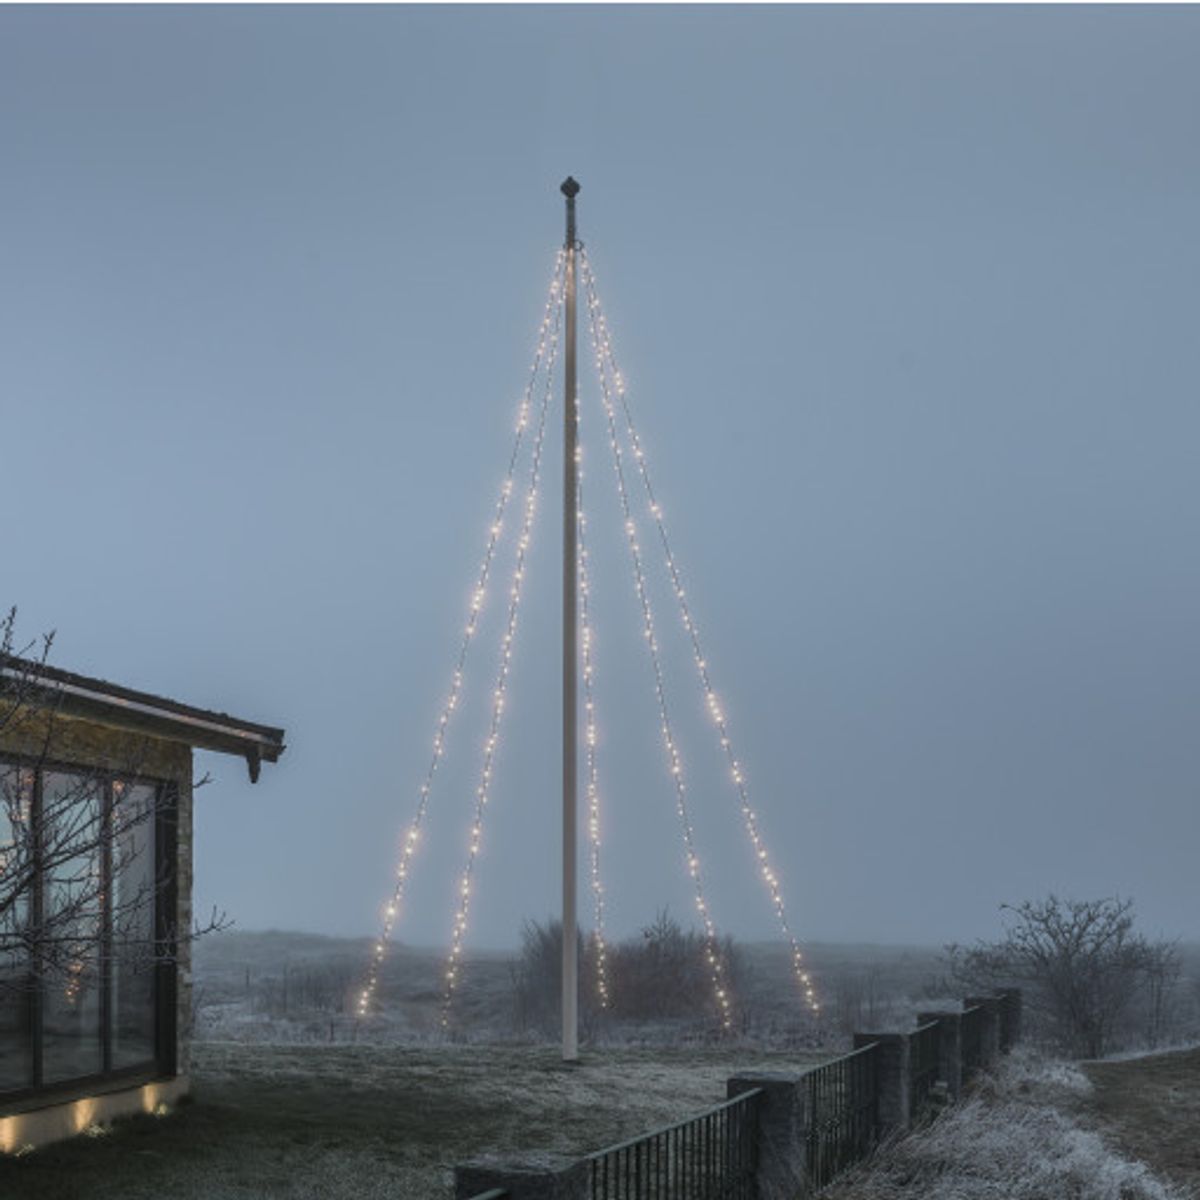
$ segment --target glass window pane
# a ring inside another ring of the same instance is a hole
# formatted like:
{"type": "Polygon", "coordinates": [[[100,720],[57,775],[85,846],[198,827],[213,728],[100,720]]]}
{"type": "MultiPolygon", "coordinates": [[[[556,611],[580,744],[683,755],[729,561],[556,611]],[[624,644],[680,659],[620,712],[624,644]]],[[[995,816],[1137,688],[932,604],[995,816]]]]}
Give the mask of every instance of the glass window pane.
{"type": "Polygon", "coordinates": [[[49,1083],[95,1073],[103,1069],[100,1012],[100,973],[102,916],[103,783],[92,776],[64,772],[43,773],[41,817],[45,887],[44,918],[39,934],[43,1003],[43,1081],[49,1083]]]}
{"type": "Polygon", "coordinates": [[[155,1056],[155,909],[160,880],[156,878],[154,823],[157,789],[146,785],[131,785],[114,783],[113,834],[113,881],[112,1064],[114,1068],[152,1061],[155,1056]]]}
{"type": "Polygon", "coordinates": [[[32,1084],[31,977],[28,952],[29,888],[28,883],[30,860],[29,823],[33,781],[32,773],[0,764],[0,1092],[27,1087],[32,1084]]]}

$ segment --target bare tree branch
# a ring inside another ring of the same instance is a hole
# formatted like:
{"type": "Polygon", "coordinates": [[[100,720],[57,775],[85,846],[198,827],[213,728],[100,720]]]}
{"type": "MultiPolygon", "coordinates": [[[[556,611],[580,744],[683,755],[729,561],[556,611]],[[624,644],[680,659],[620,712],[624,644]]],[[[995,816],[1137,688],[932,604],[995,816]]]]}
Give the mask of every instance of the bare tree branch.
{"type": "Polygon", "coordinates": [[[210,921],[180,930],[159,913],[159,901],[173,881],[174,865],[156,862],[155,831],[157,817],[169,800],[163,787],[142,781],[152,743],[148,738],[128,742],[132,750],[116,770],[60,766],[53,758],[63,722],[57,710],[62,697],[42,687],[39,675],[53,646],[53,633],[18,647],[15,608],[0,619],[0,735],[6,745],[23,748],[0,757],[0,993],[60,987],[70,999],[100,986],[106,963],[120,963],[122,970],[140,970],[174,958],[180,946],[230,923],[214,910],[210,921]]]}
{"type": "Polygon", "coordinates": [[[1096,900],[1063,900],[1051,893],[1046,899],[1001,906],[1009,920],[1003,938],[996,942],[947,947],[949,971],[956,982],[977,989],[1019,982],[1025,990],[1027,1006],[1034,1018],[1040,1018],[1051,1039],[1070,1052],[1096,1058],[1111,1050],[1137,1001],[1148,1002],[1154,1015],[1148,1032],[1151,1038],[1161,1037],[1169,997],[1180,971],[1176,944],[1150,941],[1134,930],[1133,901],[1115,897],[1096,900]]]}

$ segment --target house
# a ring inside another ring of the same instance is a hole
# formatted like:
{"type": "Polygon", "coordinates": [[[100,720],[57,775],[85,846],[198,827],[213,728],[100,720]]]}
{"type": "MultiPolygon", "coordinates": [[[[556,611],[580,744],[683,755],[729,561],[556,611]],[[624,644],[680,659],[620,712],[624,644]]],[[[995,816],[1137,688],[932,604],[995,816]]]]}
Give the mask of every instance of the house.
{"type": "Polygon", "coordinates": [[[118,1116],[167,1108],[188,1091],[192,858],[193,748],[243,756],[254,782],[263,762],[275,762],[284,749],[284,731],[9,656],[0,656],[0,1151],[9,1153],[74,1134],[118,1116]]]}

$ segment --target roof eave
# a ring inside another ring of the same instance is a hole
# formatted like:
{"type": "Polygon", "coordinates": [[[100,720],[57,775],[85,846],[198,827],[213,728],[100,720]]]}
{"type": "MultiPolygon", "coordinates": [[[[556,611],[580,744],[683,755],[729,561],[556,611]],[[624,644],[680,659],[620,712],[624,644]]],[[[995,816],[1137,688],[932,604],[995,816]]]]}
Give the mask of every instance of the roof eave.
{"type": "Polygon", "coordinates": [[[10,660],[0,666],[0,674],[28,689],[26,701],[72,716],[116,728],[183,743],[191,747],[245,757],[252,783],[257,781],[262,761],[276,762],[285,748],[283,730],[196,708],[178,702],[22,660],[10,660]]]}

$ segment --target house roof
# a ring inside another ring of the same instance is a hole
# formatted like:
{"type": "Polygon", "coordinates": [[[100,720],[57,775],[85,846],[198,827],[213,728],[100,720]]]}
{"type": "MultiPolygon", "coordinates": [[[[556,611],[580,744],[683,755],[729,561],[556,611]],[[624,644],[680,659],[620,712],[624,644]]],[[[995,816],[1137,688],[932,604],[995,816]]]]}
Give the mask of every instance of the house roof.
{"type": "Polygon", "coordinates": [[[257,781],[262,760],[274,763],[285,748],[283,729],[267,726],[71,672],[11,655],[0,657],[0,684],[22,689],[24,701],[43,707],[53,707],[64,715],[83,718],[112,727],[139,732],[200,748],[245,757],[252,781],[257,781]]]}

